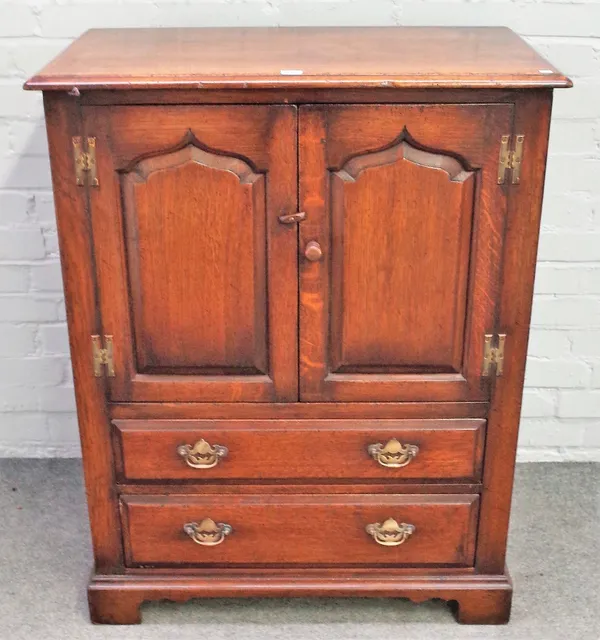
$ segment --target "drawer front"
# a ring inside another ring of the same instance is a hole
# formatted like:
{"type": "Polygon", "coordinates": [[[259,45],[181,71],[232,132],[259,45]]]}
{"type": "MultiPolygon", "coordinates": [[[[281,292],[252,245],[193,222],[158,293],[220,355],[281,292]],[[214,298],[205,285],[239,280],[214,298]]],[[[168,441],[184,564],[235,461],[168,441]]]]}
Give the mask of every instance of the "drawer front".
{"type": "Polygon", "coordinates": [[[354,421],[346,420],[327,421],[311,420],[289,421],[147,421],[127,420],[114,422],[123,478],[130,481],[173,480],[264,479],[300,479],[447,480],[477,481],[480,477],[485,421],[480,419],[459,419],[455,420],[375,420],[354,421]]]}
{"type": "Polygon", "coordinates": [[[468,566],[473,564],[478,495],[257,495],[241,496],[222,495],[202,496],[123,496],[121,505],[128,565],[254,565],[258,564],[381,565],[445,565],[468,566]]]}

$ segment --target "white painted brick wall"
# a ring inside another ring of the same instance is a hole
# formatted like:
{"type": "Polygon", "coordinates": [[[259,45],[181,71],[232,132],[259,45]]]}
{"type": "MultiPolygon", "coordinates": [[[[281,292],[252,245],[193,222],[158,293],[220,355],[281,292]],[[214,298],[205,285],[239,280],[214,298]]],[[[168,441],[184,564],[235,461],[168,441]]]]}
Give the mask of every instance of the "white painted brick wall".
{"type": "Polygon", "coordinates": [[[505,25],[514,29],[576,81],[574,90],[556,91],[544,209],[520,446],[520,459],[600,459],[600,0],[311,0],[153,0],[0,0],[0,455],[76,455],[79,451],[57,249],[48,160],[40,94],[21,91],[22,82],[89,27],[175,26],[344,25],[505,25]]]}

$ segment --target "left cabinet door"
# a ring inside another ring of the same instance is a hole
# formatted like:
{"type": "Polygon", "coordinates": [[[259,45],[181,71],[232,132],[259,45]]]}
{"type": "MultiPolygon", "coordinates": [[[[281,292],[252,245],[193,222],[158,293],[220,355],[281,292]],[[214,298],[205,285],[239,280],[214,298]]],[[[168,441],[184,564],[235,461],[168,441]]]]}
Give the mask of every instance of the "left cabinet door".
{"type": "Polygon", "coordinates": [[[174,401],[257,402],[297,400],[297,226],[281,224],[279,216],[297,211],[296,107],[288,106],[92,106],[83,108],[84,136],[95,138],[98,186],[88,187],[102,332],[113,337],[114,377],[108,377],[110,398],[114,401],[174,401]]]}

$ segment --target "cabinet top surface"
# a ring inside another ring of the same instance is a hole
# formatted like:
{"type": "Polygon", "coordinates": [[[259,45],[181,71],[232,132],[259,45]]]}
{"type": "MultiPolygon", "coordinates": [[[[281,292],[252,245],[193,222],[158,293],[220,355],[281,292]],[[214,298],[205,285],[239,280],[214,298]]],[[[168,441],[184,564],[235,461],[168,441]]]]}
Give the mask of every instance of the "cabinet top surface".
{"type": "Polygon", "coordinates": [[[88,31],[26,83],[24,88],[46,90],[127,89],[192,88],[205,89],[234,88],[348,88],[383,87],[420,88],[509,88],[570,87],[572,82],[540,56],[511,30],[503,27],[470,28],[466,27],[338,27],[334,28],[213,28],[105,29],[88,31]]]}

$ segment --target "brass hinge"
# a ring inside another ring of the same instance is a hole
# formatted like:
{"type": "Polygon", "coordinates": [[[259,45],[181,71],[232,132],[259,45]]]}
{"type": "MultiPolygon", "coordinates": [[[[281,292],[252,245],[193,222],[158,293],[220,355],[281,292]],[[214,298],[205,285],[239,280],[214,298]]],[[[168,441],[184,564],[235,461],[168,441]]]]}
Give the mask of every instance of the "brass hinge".
{"type": "Polygon", "coordinates": [[[99,183],[96,171],[96,137],[90,137],[84,138],[76,136],[72,138],[76,183],[79,187],[87,184],[93,187],[98,187],[99,183]]]}
{"type": "Polygon", "coordinates": [[[503,373],[505,339],[506,341],[506,334],[486,334],[485,339],[482,376],[487,377],[491,375],[492,366],[495,368],[495,376],[500,377],[503,373]]]}
{"type": "Polygon", "coordinates": [[[499,155],[498,176],[497,180],[498,184],[504,184],[507,170],[511,170],[511,184],[520,184],[520,176],[524,142],[524,135],[520,134],[515,136],[514,150],[509,149],[511,139],[511,135],[502,135],[499,155]]]}
{"type": "Polygon", "coordinates": [[[91,335],[92,343],[93,367],[95,377],[103,377],[103,371],[102,367],[106,365],[106,375],[114,378],[115,374],[113,356],[113,335],[104,335],[104,348],[102,345],[102,339],[100,335],[91,335]]]}

